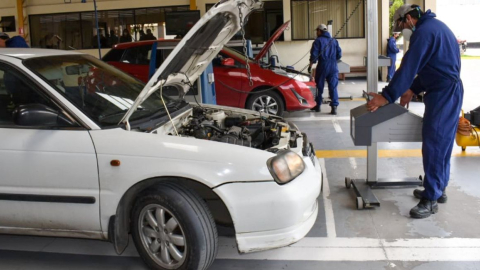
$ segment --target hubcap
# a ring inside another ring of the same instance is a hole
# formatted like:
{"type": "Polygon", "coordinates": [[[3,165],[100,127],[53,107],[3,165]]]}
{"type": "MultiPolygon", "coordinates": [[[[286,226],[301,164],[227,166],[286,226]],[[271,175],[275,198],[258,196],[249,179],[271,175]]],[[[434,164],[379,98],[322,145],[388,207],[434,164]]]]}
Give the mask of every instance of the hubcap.
{"type": "Polygon", "coordinates": [[[278,111],[278,104],[275,100],[275,99],[268,95],[263,95],[256,98],[253,103],[252,109],[256,111],[265,112],[271,114],[276,115],[278,111]]]}
{"type": "Polygon", "coordinates": [[[156,204],[152,204],[146,206],[141,212],[139,218],[140,237],[145,248],[152,259],[163,268],[171,269],[175,269],[182,265],[186,257],[187,247],[183,230],[178,221],[173,214],[161,206],[156,204]]]}

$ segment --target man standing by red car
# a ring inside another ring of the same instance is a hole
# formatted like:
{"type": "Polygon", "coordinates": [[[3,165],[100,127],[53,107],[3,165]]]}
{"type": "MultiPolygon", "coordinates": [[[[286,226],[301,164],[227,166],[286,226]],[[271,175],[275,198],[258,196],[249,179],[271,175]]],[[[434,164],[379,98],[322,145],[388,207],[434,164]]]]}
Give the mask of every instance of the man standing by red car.
{"type": "Polygon", "coordinates": [[[322,95],[323,93],[325,80],[327,80],[330,98],[331,114],[336,116],[337,112],[337,106],[339,105],[337,88],[338,84],[338,69],[337,62],[342,56],[342,52],[337,40],[333,39],[327,29],[326,25],[320,24],[316,29],[317,38],[312,45],[310,55],[310,64],[308,68],[310,73],[312,65],[318,61],[318,63],[315,74],[315,80],[317,87],[317,95],[316,99],[317,105],[312,110],[319,112],[323,99],[322,95]]]}

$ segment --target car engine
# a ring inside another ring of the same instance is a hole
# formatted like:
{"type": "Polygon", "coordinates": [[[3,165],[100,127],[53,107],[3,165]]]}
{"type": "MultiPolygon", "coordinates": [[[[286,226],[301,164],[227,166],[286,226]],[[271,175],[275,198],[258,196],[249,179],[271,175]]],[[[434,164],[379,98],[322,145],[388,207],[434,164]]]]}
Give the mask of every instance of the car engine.
{"type": "Polygon", "coordinates": [[[288,130],[288,124],[265,117],[248,118],[244,115],[227,112],[223,110],[211,109],[200,107],[194,107],[192,113],[189,117],[188,121],[184,122],[179,131],[179,135],[193,137],[200,139],[215,141],[243,146],[261,149],[268,149],[278,145],[282,135],[282,131],[288,130]]]}

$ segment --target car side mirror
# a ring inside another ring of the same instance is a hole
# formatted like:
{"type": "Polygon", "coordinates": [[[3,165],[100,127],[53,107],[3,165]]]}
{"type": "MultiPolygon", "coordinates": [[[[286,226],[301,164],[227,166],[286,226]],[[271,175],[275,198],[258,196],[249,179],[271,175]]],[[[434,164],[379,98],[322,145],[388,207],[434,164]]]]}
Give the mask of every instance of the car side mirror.
{"type": "Polygon", "coordinates": [[[233,67],[238,67],[235,64],[235,63],[234,59],[230,58],[224,58],[226,59],[222,59],[222,66],[233,67]]]}
{"type": "Polygon", "coordinates": [[[19,105],[13,112],[13,119],[15,124],[20,126],[41,127],[77,127],[78,125],[63,114],[45,105],[41,104],[27,104],[23,105],[19,105]]]}

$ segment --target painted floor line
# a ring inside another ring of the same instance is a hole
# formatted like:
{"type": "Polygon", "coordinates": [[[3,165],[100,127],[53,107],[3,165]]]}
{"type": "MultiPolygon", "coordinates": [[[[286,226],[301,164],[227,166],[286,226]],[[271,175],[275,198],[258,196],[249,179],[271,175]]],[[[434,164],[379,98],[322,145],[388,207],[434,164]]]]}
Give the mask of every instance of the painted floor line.
{"type": "Polygon", "coordinates": [[[336,119],[332,119],[332,121],[334,128],[337,133],[341,133],[343,132],[341,127],[340,125],[336,119]]]}
{"type": "Polygon", "coordinates": [[[285,118],[286,120],[291,121],[297,121],[301,122],[306,121],[330,121],[334,120],[341,121],[350,120],[350,117],[348,116],[311,116],[307,117],[295,117],[285,118]]]}
{"type": "MultiPolygon", "coordinates": [[[[402,239],[351,238],[308,237],[301,240],[291,246],[267,251],[244,254],[238,254],[235,239],[230,237],[219,237],[219,246],[218,259],[252,260],[279,260],[302,261],[427,261],[480,261],[480,238],[436,238],[402,239]]],[[[57,238],[52,243],[52,238],[44,237],[33,237],[0,235],[0,250],[24,251],[61,254],[68,254],[98,256],[117,256],[111,243],[93,240],[57,238]]],[[[122,257],[139,257],[135,249],[133,243],[130,243],[122,257]]]]}
{"type": "MultiPolygon", "coordinates": [[[[319,158],[366,158],[367,154],[367,150],[316,150],[316,156],[319,158]]],[[[418,157],[422,157],[421,149],[383,149],[378,151],[378,158],[395,158],[418,157]]],[[[480,157],[480,150],[476,149],[472,149],[469,151],[461,151],[461,149],[457,149],[452,152],[452,157],[480,157]]]]}
{"type": "Polygon", "coordinates": [[[300,261],[427,261],[480,261],[480,239],[457,238],[447,239],[439,238],[417,239],[383,239],[361,238],[305,238],[296,244],[281,249],[241,255],[237,253],[235,247],[222,241],[217,258],[222,259],[253,260],[277,260],[300,261]]]}
{"type": "Polygon", "coordinates": [[[323,179],[323,190],[322,194],[324,203],[324,209],[325,213],[326,225],[327,237],[330,238],[337,238],[335,223],[333,208],[332,202],[330,198],[330,191],[327,173],[326,171],[325,160],[323,159],[318,159],[319,162],[322,169],[323,179]]]}

